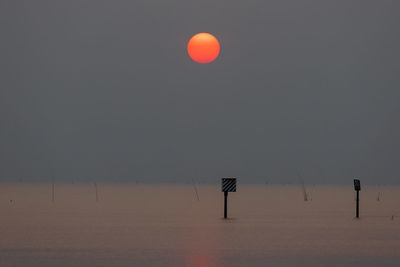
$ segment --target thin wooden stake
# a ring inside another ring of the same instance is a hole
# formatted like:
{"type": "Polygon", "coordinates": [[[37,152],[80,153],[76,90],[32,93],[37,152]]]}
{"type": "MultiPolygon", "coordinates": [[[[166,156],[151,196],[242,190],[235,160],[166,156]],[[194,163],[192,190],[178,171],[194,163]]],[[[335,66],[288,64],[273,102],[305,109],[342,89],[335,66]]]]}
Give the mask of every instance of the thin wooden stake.
{"type": "Polygon", "coordinates": [[[194,188],[195,193],[197,198],[197,201],[199,201],[199,197],[198,192],[194,179],[192,177],[192,184],[194,188]]]}
{"type": "Polygon", "coordinates": [[[55,187],[54,178],[52,178],[52,203],[56,202],[55,201],[55,187]]]}
{"type": "Polygon", "coordinates": [[[96,198],[96,202],[100,201],[99,200],[98,195],[98,191],[97,184],[98,183],[94,182],[95,192],[96,198]]]}

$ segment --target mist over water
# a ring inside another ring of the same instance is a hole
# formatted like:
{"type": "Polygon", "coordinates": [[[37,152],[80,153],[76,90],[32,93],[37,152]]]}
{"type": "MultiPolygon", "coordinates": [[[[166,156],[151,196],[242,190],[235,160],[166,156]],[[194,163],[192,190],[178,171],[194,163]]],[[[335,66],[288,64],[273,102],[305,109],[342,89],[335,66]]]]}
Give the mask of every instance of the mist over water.
{"type": "Polygon", "coordinates": [[[55,184],[54,204],[52,200],[52,184],[25,184],[0,184],[0,210],[2,217],[0,228],[0,266],[225,266],[324,266],[398,266],[400,231],[400,187],[364,187],[360,194],[360,220],[355,219],[355,192],[351,186],[306,186],[309,201],[304,201],[302,186],[239,185],[238,192],[228,194],[228,220],[223,220],[223,196],[218,185],[197,185],[199,201],[192,185],[164,185],[98,184],[98,203],[94,184],[55,184]]]}

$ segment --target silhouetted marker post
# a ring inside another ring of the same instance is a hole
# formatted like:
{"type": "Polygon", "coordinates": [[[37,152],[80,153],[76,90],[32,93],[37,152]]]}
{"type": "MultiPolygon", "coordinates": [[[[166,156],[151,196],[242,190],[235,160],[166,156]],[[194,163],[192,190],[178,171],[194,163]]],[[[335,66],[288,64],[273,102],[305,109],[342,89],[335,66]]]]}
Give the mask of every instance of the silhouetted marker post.
{"type": "Polygon", "coordinates": [[[226,220],[227,216],[227,202],[228,192],[236,192],[236,178],[222,178],[222,192],[224,192],[224,217],[226,220]]]}
{"type": "Polygon", "coordinates": [[[359,218],[359,192],[361,189],[360,180],[356,179],[354,179],[354,188],[356,192],[356,218],[359,218]]]}

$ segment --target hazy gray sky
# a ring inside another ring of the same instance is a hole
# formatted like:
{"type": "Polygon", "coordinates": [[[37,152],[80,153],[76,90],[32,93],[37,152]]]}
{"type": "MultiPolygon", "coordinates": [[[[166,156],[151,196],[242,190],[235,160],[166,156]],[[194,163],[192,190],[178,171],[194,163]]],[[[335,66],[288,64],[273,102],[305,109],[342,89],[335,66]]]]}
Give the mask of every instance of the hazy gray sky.
{"type": "Polygon", "coordinates": [[[0,175],[3,179],[42,179],[77,180],[92,179],[113,181],[117,179],[150,182],[186,182],[196,175],[206,182],[218,182],[222,176],[238,176],[241,183],[262,182],[278,183],[297,182],[296,171],[300,171],[307,183],[349,183],[354,176],[367,183],[386,184],[400,182],[400,105],[400,58],[400,1],[326,1],[322,0],[222,1],[209,0],[139,1],[19,1],[13,0],[0,2],[0,126],[0,175]],[[221,55],[214,63],[202,65],[191,61],[186,52],[186,45],[191,36],[199,32],[213,33],[221,41],[221,55]]]}

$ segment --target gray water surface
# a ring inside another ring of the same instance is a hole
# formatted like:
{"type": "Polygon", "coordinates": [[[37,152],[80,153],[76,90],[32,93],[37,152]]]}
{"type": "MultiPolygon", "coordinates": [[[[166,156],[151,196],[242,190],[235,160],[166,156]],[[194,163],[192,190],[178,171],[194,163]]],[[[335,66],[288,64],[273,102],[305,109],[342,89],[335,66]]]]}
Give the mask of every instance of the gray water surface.
{"type": "Polygon", "coordinates": [[[218,185],[198,185],[199,200],[192,185],[164,185],[98,184],[99,201],[96,203],[95,188],[92,184],[55,184],[55,202],[52,203],[52,187],[48,184],[0,184],[0,266],[224,266],[400,266],[400,206],[400,187],[365,187],[361,194],[361,219],[354,219],[355,207],[355,194],[352,186],[307,186],[310,201],[304,202],[301,186],[239,185],[238,192],[229,194],[228,220],[223,219],[223,196],[218,185]]]}

